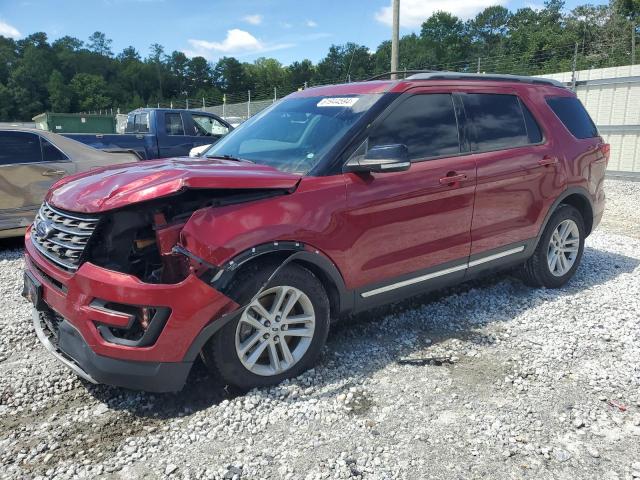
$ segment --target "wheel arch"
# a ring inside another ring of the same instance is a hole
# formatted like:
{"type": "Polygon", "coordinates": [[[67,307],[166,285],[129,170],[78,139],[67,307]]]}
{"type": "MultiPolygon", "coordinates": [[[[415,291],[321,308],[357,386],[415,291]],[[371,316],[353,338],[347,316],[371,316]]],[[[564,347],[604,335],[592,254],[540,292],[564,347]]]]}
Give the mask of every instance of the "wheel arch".
{"type": "Polygon", "coordinates": [[[236,256],[226,264],[236,265],[229,274],[221,276],[219,285],[213,284],[217,288],[222,288],[242,269],[253,265],[257,262],[264,263],[270,263],[275,266],[272,275],[289,263],[295,263],[311,271],[321,282],[327,293],[330,303],[330,311],[332,319],[353,308],[353,292],[349,292],[346,287],[341,273],[335,264],[323,253],[316,249],[301,242],[273,242],[256,246],[243,252],[236,256]]]}
{"type": "Polygon", "coordinates": [[[592,230],[594,217],[594,210],[592,201],[589,192],[583,187],[570,187],[563,192],[554,202],[548,210],[540,229],[535,244],[537,245],[545,230],[549,220],[558,207],[563,204],[570,205],[577,209],[583,217],[586,235],[590,234],[592,230]]]}
{"type": "MultiPolygon", "coordinates": [[[[227,287],[235,275],[247,268],[255,266],[257,262],[273,264],[273,271],[269,278],[273,277],[281,268],[290,263],[295,263],[309,270],[319,279],[326,291],[330,304],[330,318],[335,320],[340,314],[353,310],[354,298],[354,293],[346,288],[342,275],[333,262],[324,254],[299,242],[283,241],[285,242],[272,242],[256,246],[242,252],[231,259],[221,267],[217,275],[211,282],[212,287],[228,295],[227,287]]],[[[211,323],[202,330],[194,340],[184,359],[193,361],[207,342],[225,325],[234,319],[244,309],[241,307],[211,323]]],[[[266,281],[262,288],[256,294],[260,292],[267,283],[266,281]]]]}
{"type": "Polygon", "coordinates": [[[584,222],[585,232],[587,236],[591,233],[593,226],[593,208],[591,203],[585,195],[575,192],[577,193],[572,193],[562,199],[560,205],[564,204],[574,206],[581,214],[584,222]]]}

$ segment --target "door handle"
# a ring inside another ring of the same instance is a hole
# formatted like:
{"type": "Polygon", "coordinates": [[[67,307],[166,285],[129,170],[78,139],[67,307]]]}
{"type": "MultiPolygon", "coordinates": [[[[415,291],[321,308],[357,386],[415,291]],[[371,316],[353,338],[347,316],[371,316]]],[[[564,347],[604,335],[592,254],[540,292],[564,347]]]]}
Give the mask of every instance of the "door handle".
{"type": "Polygon", "coordinates": [[[46,170],[42,172],[43,177],[44,176],[61,176],[65,174],[67,172],[64,170],[46,170]]]}
{"type": "Polygon", "coordinates": [[[454,172],[453,173],[439,179],[439,183],[442,185],[450,185],[467,179],[467,175],[465,174],[458,174],[454,172]]]}
{"type": "Polygon", "coordinates": [[[548,156],[544,156],[542,159],[538,160],[538,165],[543,166],[547,166],[554,165],[558,164],[558,158],[556,157],[548,156]]]}

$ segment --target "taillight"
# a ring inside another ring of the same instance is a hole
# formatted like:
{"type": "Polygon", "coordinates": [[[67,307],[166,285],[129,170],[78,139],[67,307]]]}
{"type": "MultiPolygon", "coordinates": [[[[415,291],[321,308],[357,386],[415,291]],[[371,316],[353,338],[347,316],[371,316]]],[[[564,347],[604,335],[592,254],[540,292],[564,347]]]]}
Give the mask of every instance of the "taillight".
{"type": "Polygon", "coordinates": [[[605,158],[607,163],[609,162],[610,154],[610,144],[606,143],[603,143],[599,145],[599,148],[605,158]]]}

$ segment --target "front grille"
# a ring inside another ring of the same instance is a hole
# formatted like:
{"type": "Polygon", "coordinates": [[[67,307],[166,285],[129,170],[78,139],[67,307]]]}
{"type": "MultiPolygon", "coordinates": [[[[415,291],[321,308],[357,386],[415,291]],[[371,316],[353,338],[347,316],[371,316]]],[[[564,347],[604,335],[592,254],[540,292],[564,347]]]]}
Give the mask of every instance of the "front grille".
{"type": "Polygon", "coordinates": [[[35,219],[31,234],[33,244],[43,255],[56,264],[69,271],[75,271],[80,265],[82,254],[98,223],[99,218],[87,216],[83,214],[63,212],[50,206],[45,202],[41,207],[35,219]]]}

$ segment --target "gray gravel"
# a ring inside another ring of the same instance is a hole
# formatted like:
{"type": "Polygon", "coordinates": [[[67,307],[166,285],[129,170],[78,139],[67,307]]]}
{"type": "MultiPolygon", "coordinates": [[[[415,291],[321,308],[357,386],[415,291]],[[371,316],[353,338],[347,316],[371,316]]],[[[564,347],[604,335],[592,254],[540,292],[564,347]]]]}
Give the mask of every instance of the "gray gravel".
{"type": "Polygon", "coordinates": [[[255,390],[239,397],[196,367],[185,390],[179,395],[154,395],[84,384],[57,363],[38,345],[30,323],[30,307],[20,296],[23,263],[20,249],[5,245],[0,254],[0,478],[51,477],[62,478],[301,478],[565,479],[640,479],[640,234],[640,183],[607,181],[609,204],[603,225],[588,240],[583,263],[573,281],[561,291],[531,290],[509,275],[496,276],[358,316],[335,327],[317,368],[276,388],[255,390]]]}

